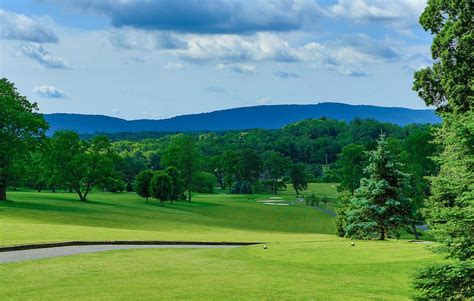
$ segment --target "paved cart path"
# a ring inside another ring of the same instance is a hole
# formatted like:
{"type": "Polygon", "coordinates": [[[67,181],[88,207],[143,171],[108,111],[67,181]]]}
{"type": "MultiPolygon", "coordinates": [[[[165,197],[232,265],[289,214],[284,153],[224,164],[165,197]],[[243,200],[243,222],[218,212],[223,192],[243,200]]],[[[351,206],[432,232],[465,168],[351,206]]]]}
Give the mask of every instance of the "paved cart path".
{"type": "Polygon", "coordinates": [[[191,245],[176,244],[144,245],[109,245],[105,244],[103,245],[90,245],[68,246],[44,248],[41,248],[26,250],[0,252],[0,263],[18,262],[19,261],[37,259],[73,255],[87,253],[94,253],[114,250],[135,249],[148,249],[153,248],[166,249],[175,248],[180,249],[197,248],[229,248],[240,247],[237,245],[209,245],[201,244],[191,245]]]}

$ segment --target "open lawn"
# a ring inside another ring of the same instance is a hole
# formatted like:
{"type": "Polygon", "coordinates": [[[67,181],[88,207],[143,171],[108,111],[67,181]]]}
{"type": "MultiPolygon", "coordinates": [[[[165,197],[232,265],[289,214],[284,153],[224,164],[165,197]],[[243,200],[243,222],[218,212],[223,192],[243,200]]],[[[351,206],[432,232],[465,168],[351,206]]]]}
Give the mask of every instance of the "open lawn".
{"type": "MultiPolygon", "coordinates": [[[[75,240],[170,240],[221,241],[257,241],[270,243],[266,251],[260,245],[230,249],[158,249],[124,250],[19,262],[0,265],[2,280],[0,291],[3,300],[99,299],[105,300],[176,299],[204,299],[208,300],[241,299],[296,299],[337,300],[370,299],[402,300],[410,297],[410,278],[416,269],[428,262],[441,259],[429,251],[426,245],[410,243],[406,241],[358,242],[351,248],[349,240],[334,236],[334,218],[329,214],[297,202],[291,189],[279,194],[286,202],[296,202],[289,206],[268,206],[256,201],[268,199],[268,195],[241,196],[220,194],[210,195],[196,195],[192,203],[181,202],[163,207],[153,200],[149,203],[133,194],[92,193],[88,203],[80,203],[73,193],[38,193],[26,191],[10,192],[9,197],[11,201],[0,204],[0,245],[75,240]]],[[[337,202],[335,188],[333,184],[312,184],[309,189],[316,194],[332,197],[328,210],[337,202]]]]}

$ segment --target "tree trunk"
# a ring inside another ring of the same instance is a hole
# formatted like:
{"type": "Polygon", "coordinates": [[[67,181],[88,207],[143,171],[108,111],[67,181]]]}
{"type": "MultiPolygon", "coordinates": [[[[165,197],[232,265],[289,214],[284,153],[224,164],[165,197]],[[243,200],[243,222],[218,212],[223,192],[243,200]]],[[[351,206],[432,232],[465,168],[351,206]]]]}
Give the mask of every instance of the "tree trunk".
{"type": "Polygon", "coordinates": [[[415,239],[418,240],[419,240],[419,234],[416,228],[416,227],[415,223],[412,223],[412,229],[415,236],[415,239]]]}
{"type": "Polygon", "coordinates": [[[0,186],[0,201],[5,201],[7,200],[6,189],[6,185],[3,183],[1,183],[0,186]]]}
{"type": "Polygon", "coordinates": [[[380,232],[380,236],[379,240],[385,240],[385,230],[383,227],[380,232]]]}
{"type": "Polygon", "coordinates": [[[295,189],[297,197],[298,195],[299,197],[299,192],[297,188],[295,186],[294,190],[295,189]]]}
{"type": "Polygon", "coordinates": [[[192,192],[190,188],[188,191],[188,201],[191,202],[192,194],[192,192]]]}

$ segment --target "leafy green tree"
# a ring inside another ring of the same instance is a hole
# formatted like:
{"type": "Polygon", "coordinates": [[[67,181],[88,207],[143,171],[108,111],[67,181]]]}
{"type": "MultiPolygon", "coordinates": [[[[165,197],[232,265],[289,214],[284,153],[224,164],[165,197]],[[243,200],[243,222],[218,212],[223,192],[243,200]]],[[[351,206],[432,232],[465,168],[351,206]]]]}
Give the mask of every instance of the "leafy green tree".
{"type": "Polygon", "coordinates": [[[439,174],[431,179],[431,195],[426,201],[425,217],[430,228],[439,242],[443,243],[443,248],[454,261],[450,263],[433,265],[418,274],[415,285],[419,290],[418,299],[442,299],[446,297],[454,299],[471,299],[473,295],[474,279],[473,275],[474,213],[473,205],[474,201],[474,114],[473,110],[474,96],[474,59],[473,2],[469,0],[430,0],[420,18],[420,24],[434,36],[431,50],[433,65],[416,72],[413,88],[427,105],[434,105],[443,119],[441,127],[435,131],[435,142],[443,149],[435,159],[440,166],[439,174]],[[462,277],[467,274],[467,279],[462,277]]]}
{"type": "Polygon", "coordinates": [[[224,152],[222,160],[222,166],[223,172],[224,182],[227,187],[232,187],[232,186],[237,178],[238,174],[238,166],[239,160],[238,156],[236,152],[231,150],[228,150],[224,152]]]}
{"type": "Polygon", "coordinates": [[[263,152],[262,157],[264,175],[268,178],[269,185],[273,194],[277,194],[279,189],[286,187],[285,183],[282,178],[287,172],[291,164],[291,159],[283,156],[278,152],[271,150],[263,152]]]}
{"type": "Polygon", "coordinates": [[[375,150],[369,153],[369,165],[365,168],[365,172],[369,177],[361,179],[361,186],[356,192],[355,197],[350,200],[346,214],[347,218],[345,232],[348,236],[356,238],[376,238],[383,240],[387,237],[389,233],[398,229],[406,224],[407,210],[410,201],[405,197],[404,192],[408,183],[408,176],[400,171],[401,165],[394,156],[387,150],[387,141],[384,135],[381,135],[375,150]]]}
{"type": "Polygon", "coordinates": [[[212,174],[204,172],[199,172],[195,174],[194,186],[194,190],[200,193],[213,193],[216,185],[217,181],[216,177],[212,174]]]}
{"type": "Polygon", "coordinates": [[[261,158],[257,153],[257,152],[251,149],[246,148],[239,151],[237,155],[236,180],[233,191],[239,193],[253,193],[254,187],[256,183],[259,179],[262,169],[262,162],[261,158]]]}
{"type": "Polygon", "coordinates": [[[183,180],[185,189],[188,191],[188,200],[191,201],[195,173],[199,170],[200,160],[201,156],[196,146],[194,138],[192,136],[182,135],[177,135],[171,142],[167,148],[162,159],[164,166],[175,166],[179,170],[183,180]]]}
{"type": "Polygon", "coordinates": [[[48,126],[41,114],[36,113],[38,108],[36,103],[31,103],[23,96],[18,93],[13,83],[9,82],[5,77],[0,80],[0,201],[7,200],[7,195],[6,190],[9,179],[12,175],[15,161],[28,152],[44,137],[48,126]]]}
{"type": "Polygon", "coordinates": [[[135,192],[140,196],[146,199],[147,203],[148,202],[148,198],[151,197],[151,181],[154,175],[154,172],[150,170],[143,170],[136,176],[135,181],[135,192]]]}
{"type": "Polygon", "coordinates": [[[53,176],[66,187],[71,187],[78,194],[80,201],[86,201],[89,193],[95,185],[106,185],[117,178],[118,175],[114,168],[114,156],[109,139],[104,136],[96,136],[90,141],[81,141],[78,134],[75,132],[62,130],[55,132],[51,139],[51,147],[48,156],[49,165],[53,171],[53,176]]]}
{"type": "Polygon", "coordinates": [[[181,178],[179,171],[176,167],[171,166],[167,168],[166,168],[165,172],[171,177],[173,185],[173,190],[170,198],[171,202],[185,199],[184,192],[184,183],[182,179],[181,178]]]}
{"type": "Polygon", "coordinates": [[[339,155],[336,163],[337,165],[337,172],[340,178],[340,184],[338,187],[338,191],[349,191],[353,196],[355,191],[360,185],[360,181],[363,177],[363,171],[366,161],[365,149],[364,146],[356,144],[350,144],[343,147],[342,151],[339,155]]]}
{"type": "Polygon", "coordinates": [[[156,171],[151,181],[151,196],[159,200],[162,207],[165,201],[171,200],[173,192],[173,185],[172,178],[164,171],[156,171]]]}
{"type": "Polygon", "coordinates": [[[308,174],[307,176],[305,165],[301,163],[296,163],[291,166],[290,173],[290,180],[296,193],[296,195],[299,195],[301,191],[306,190],[308,187],[308,174]]]}

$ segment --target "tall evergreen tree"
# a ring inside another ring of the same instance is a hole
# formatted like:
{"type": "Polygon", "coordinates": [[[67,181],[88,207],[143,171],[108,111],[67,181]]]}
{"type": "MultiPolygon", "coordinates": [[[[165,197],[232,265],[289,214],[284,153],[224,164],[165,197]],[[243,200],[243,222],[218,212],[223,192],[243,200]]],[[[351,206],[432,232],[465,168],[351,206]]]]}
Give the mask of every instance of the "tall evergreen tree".
{"type": "Polygon", "coordinates": [[[345,232],[347,236],[356,238],[384,240],[387,236],[406,224],[407,211],[409,207],[409,200],[405,197],[404,190],[408,182],[408,175],[400,171],[401,165],[392,153],[388,152],[386,136],[382,134],[378,140],[378,144],[375,150],[369,153],[369,163],[364,171],[368,177],[361,180],[361,186],[356,192],[355,197],[350,200],[346,214],[345,232]]]}
{"type": "Polygon", "coordinates": [[[474,96],[474,26],[473,20],[474,2],[470,0],[430,0],[420,18],[420,23],[424,29],[434,35],[431,51],[434,62],[432,67],[425,68],[415,73],[414,88],[427,105],[434,105],[443,119],[441,127],[435,131],[435,142],[443,149],[435,159],[440,165],[439,174],[431,179],[431,196],[426,202],[425,217],[430,228],[439,242],[443,243],[443,248],[454,261],[444,264],[430,265],[419,273],[415,285],[418,290],[420,299],[469,299],[474,297],[474,266],[473,262],[474,226],[474,114],[473,110],[474,96]]]}

